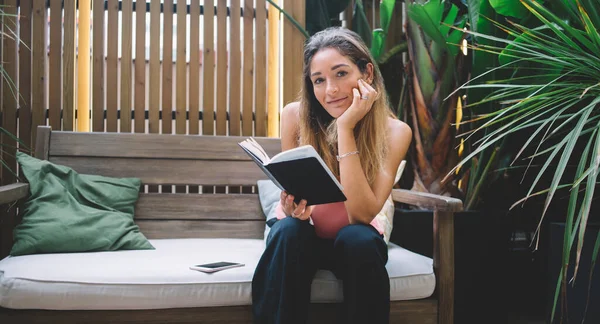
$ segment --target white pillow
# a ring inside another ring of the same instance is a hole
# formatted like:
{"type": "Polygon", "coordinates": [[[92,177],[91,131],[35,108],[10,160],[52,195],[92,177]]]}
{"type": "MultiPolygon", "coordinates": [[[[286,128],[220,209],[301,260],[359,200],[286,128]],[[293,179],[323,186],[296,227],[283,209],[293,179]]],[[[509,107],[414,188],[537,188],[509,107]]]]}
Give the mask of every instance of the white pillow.
{"type": "MultiPolygon", "coordinates": [[[[271,180],[258,180],[257,182],[258,192],[260,203],[267,222],[271,219],[276,218],[276,207],[279,203],[281,191],[271,180]]],[[[265,241],[267,237],[270,230],[270,226],[265,225],[264,237],[265,241]]]]}

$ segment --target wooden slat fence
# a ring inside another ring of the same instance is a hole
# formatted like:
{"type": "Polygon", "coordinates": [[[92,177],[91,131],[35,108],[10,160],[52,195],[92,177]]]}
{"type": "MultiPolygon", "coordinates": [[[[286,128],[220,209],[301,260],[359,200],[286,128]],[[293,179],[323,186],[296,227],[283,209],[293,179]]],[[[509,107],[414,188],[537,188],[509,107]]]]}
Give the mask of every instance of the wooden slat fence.
{"type": "MultiPolygon", "coordinates": [[[[133,132],[189,134],[267,136],[267,118],[280,118],[267,115],[267,75],[268,67],[267,2],[263,0],[196,0],[164,1],[116,0],[93,1],[91,7],[90,49],[78,49],[78,0],[0,0],[7,14],[19,15],[18,19],[5,19],[4,25],[19,34],[21,44],[9,38],[2,39],[2,65],[16,85],[20,98],[10,95],[13,87],[3,81],[0,115],[3,127],[31,146],[37,125],[50,125],[53,129],[102,132],[133,132]],[[91,122],[89,130],[77,129],[77,91],[78,81],[77,60],[89,54],[91,62],[89,105],[91,122]]],[[[12,177],[2,170],[2,183],[13,182],[12,177]]],[[[301,66],[297,65],[293,76],[281,79],[299,78],[301,66]]],[[[297,31],[294,35],[302,42],[303,36],[297,31]]],[[[4,144],[11,145],[10,139],[3,137],[4,144]]],[[[14,166],[10,156],[7,161],[14,166]]]]}
{"type": "MultiPolygon", "coordinates": [[[[2,23],[5,32],[10,30],[16,33],[20,42],[7,37],[0,39],[0,63],[14,84],[0,80],[0,125],[9,132],[17,135],[22,144],[17,144],[10,136],[0,135],[0,158],[12,169],[16,169],[15,153],[17,148],[25,150],[34,146],[37,125],[49,125],[56,130],[252,136],[278,135],[279,114],[269,114],[267,108],[274,101],[266,98],[268,92],[277,91],[277,109],[297,98],[301,80],[303,35],[281,15],[274,14],[266,0],[0,0],[5,13],[19,17],[5,17],[2,23]],[[77,61],[82,58],[90,59],[90,74],[86,76],[90,91],[89,108],[90,130],[77,129],[77,94],[80,78],[77,61]],[[78,17],[82,14],[76,6],[82,1],[91,1],[89,48],[78,48],[78,17]],[[282,41],[273,43],[279,50],[269,50],[272,28],[268,19],[276,20],[282,41]],[[279,75],[280,84],[269,84],[270,71],[279,75]]],[[[302,23],[305,17],[305,0],[279,0],[275,1],[302,23]]],[[[374,26],[378,23],[378,1],[366,0],[364,4],[369,10],[367,16],[374,26]]],[[[8,168],[0,166],[0,185],[14,182],[15,178],[8,168]]],[[[171,185],[149,186],[148,192],[171,192],[171,185]]],[[[354,1],[351,1],[344,15],[346,27],[350,23],[354,1]]],[[[229,188],[229,193],[252,192],[252,188],[229,188]]],[[[2,222],[14,223],[14,208],[2,222]]],[[[223,192],[224,188],[203,188],[202,192],[223,192]]],[[[2,231],[0,241],[10,240],[10,232],[2,231]]],[[[196,193],[199,188],[180,188],[175,190],[196,193]]],[[[402,37],[389,34],[388,39],[402,37]]]]}

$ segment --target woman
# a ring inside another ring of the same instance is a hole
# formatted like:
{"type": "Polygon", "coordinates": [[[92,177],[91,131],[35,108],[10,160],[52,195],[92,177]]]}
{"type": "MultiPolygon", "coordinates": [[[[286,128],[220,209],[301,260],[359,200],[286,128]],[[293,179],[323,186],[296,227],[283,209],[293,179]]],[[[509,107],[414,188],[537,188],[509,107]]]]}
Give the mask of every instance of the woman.
{"type": "Polygon", "coordinates": [[[375,218],[390,195],[398,167],[408,149],[412,136],[410,128],[394,116],[390,110],[381,75],[367,47],[357,34],[345,28],[328,28],[311,37],[304,49],[303,84],[300,101],[287,105],[282,112],[282,151],[302,145],[312,145],[341,182],[346,198],[345,202],[306,207],[306,200],[295,205],[293,196],[282,192],[278,208],[281,214],[271,228],[267,241],[267,246],[255,271],[252,288],[254,319],[256,323],[306,323],[311,284],[317,269],[330,269],[343,283],[344,302],[341,323],[387,323],[389,319],[389,279],[385,266],[387,259],[387,245],[383,235],[384,231],[375,218]]]}

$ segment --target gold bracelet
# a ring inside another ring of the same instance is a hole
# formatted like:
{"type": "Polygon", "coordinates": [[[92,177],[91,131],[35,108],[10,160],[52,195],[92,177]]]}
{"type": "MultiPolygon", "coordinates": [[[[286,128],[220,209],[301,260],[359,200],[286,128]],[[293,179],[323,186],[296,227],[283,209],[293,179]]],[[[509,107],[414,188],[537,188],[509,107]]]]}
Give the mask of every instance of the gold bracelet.
{"type": "Polygon", "coordinates": [[[337,157],[337,161],[339,161],[343,158],[350,155],[358,154],[360,152],[358,151],[354,151],[350,152],[340,155],[335,156],[337,157]]]}

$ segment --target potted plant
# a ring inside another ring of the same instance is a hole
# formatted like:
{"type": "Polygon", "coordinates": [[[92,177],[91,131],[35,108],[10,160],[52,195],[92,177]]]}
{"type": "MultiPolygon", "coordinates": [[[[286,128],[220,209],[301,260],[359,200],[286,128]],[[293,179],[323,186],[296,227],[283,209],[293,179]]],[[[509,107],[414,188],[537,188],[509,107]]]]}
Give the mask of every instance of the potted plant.
{"type": "MultiPolygon", "coordinates": [[[[551,211],[564,212],[563,261],[557,281],[554,305],[558,304],[559,292],[563,301],[560,305],[565,309],[565,299],[569,281],[579,279],[578,274],[584,242],[591,240],[593,248],[591,267],[594,267],[600,245],[600,237],[588,237],[586,228],[590,218],[600,160],[600,127],[598,109],[600,105],[600,91],[598,76],[600,68],[600,17],[597,5],[591,0],[573,0],[557,1],[545,6],[538,1],[519,0],[535,22],[525,25],[509,21],[505,23],[493,22],[510,36],[505,39],[483,32],[469,31],[476,38],[491,41],[500,41],[503,45],[491,45],[481,42],[475,45],[475,49],[497,55],[500,66],[476,75],[459,90],[486,89],[490,94],[472,103],[474,113],[479,115],[474,121],[473,134],[480,135],[472,150],[455,168],[459,168],[469,163],[479,154],[493,150],[498,144],[510,137],[519,144],[514,152],[513,166],[521,166],[527,172],[523,180],[529,186],[523,198],[515,203],[514,208],[528,200],[543,199],[535,233],[537,244],[544,219],[551,211]],[[509,71],[511,76],[482,83],[474,82],[495,71],[509,71]],[[489,111],[480,110],[488,101],[502,104],[501,108],[489,111]],[[573,266],[572,275],[568,275],[569,266],[573,266]],[[561,204],[560,197],[566,197],[565,203],[561,204]]],[[[556,313],[553,307],[551,317],[556,313]]]]}

